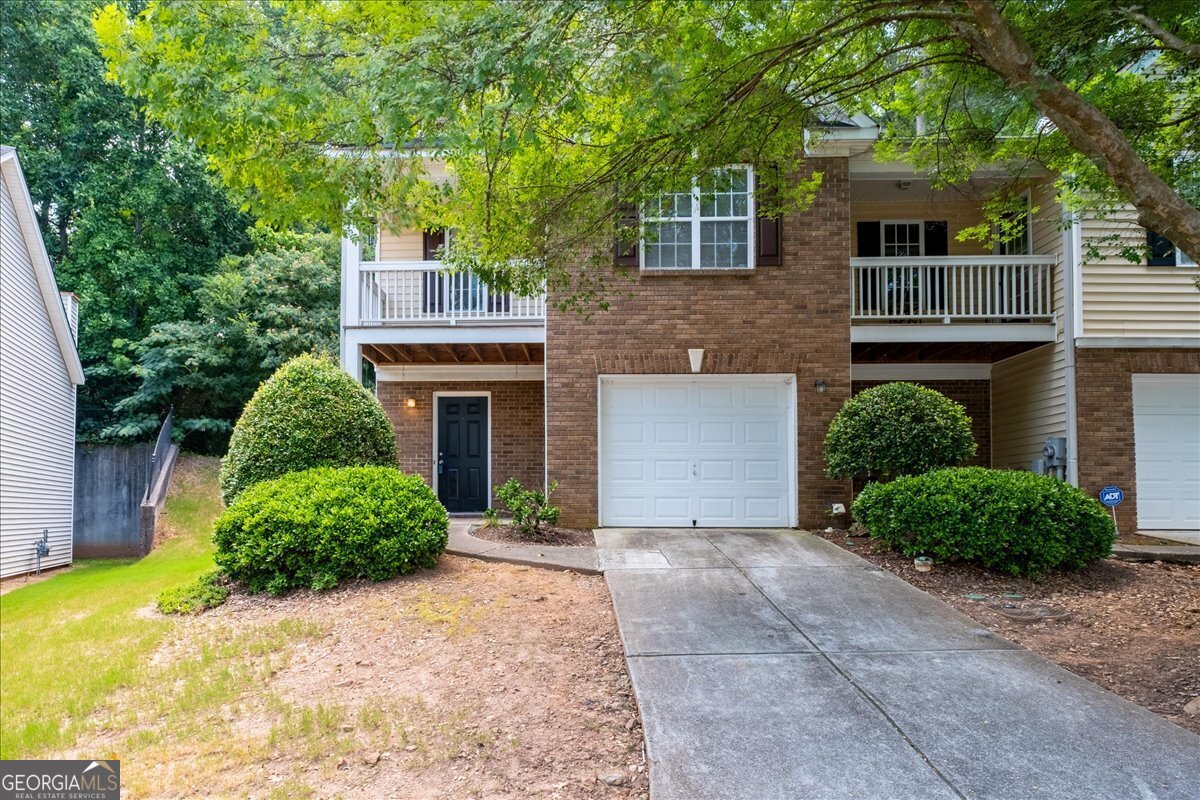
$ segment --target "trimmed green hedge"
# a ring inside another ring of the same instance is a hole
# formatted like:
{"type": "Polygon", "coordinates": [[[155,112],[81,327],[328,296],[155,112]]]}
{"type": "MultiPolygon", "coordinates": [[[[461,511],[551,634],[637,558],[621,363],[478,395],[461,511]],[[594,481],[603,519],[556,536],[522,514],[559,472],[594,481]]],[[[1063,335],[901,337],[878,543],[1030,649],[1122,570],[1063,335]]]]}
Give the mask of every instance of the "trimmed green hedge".
{"type": "Polygon", "coordinates": [[[824,444],[827,476],[834,478],[868,477],[886,479],[902,475],[919,474],[933,469],[961,464],[975,454],[976,446],[971,430],[971,420],[962,406],[936,391],[910,383],[896,382],[869,388],[848,399],[830,424],[824,444]]]}
{"type": "Polygon", "coordinates": [[[305,355],[288,361],[263,383],[246,406],[231,436],[229,449],[221,464],[221,496],[227,506],[251,485],[296,471],[325,466],[335,467],[369,465],[396,466],[397,456],[394,431],[378,400],[332,360],[305,355]]]}
{"type": "Polygon", "coordinates": [[[319,468],[291,474],[250,487],[215,522],[216,563],[227,575],[245,584],[249,591],[279,594],[295,588],[328,589],[347,579],[363,577],[376,581],[434,566],[448,539],[448,514],[429,487],[418,477],[385,467],[350,467],[341,469],[319,468]]]}
{"type": "Polygon", "coordinates": [[[963,561],[1008,574],[1037,575],[1053,569],[1077,569],[1110,554],[1115,535],[1114,523],[1102,505],[1079,489],[1054,477],[1024,472],[969,467],[938,470],[921,475],[899,478],[886,484],[870,483],[853,503],[852,512],[872,536],[910,557],[929,556],[938,561],[963,561]]]}

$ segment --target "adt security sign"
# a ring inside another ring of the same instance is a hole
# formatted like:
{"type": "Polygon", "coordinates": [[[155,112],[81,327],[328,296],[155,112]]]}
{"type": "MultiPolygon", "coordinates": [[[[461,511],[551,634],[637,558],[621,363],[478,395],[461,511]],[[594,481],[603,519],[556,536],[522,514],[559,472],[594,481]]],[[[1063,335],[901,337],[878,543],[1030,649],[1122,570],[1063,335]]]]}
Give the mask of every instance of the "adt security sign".
{"type": "Polygon", "coordinates": [[[1120,504],[1124,499],[1124,493],[1119,487],[1112,485],[1104,487],[1100,492],[1099,497],[1100,501],[1107,507],[1114,508],[1120,504]]]}

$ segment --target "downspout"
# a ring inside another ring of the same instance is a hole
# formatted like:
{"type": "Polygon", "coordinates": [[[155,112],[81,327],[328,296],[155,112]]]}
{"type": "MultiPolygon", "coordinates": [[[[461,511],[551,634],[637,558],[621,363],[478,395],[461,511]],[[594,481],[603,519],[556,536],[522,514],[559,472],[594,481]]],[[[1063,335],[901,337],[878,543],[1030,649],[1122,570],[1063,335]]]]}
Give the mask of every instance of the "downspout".
{"type": "Polygon", "coordinates": [[[1067,454],[1067,482],[1078,487],[1079,481],[1078,433],[1076,391],[1076,338],[1080,311],[1076,293],[1078,286],[1082,244],[1081,226],[1079,215],[1070,213],[1064,207],[1063,218],[1071,223],[1063,231],[1063,334],[1065,385],[1065,403],[1067,454]]]}

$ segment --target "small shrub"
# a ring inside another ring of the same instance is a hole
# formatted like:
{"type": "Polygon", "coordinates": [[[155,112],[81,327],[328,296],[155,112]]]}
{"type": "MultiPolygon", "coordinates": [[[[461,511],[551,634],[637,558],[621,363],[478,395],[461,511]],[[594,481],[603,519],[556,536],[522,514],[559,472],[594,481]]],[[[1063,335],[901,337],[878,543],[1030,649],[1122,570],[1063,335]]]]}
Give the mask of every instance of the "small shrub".
{"type": "Polygon", "coordinates": [[[939,561],[965,561],[1004,573],[1035,576],[1052,569],[1076,569],[1110,554],[1115,535],[1114,523],[1100,503],[1077,488],[1054,477],[1024,472],[969,467],[938,470],[917,476],[902,477],[886,484],[870,483],[853,503],[853,513],[872,536],[909,557],[929,556],[939,561]]]}
{"type": "Polygon", "coordinates": [[[157,608],[162,614],[196,614],[202,611],[220,606],[225,602],[230,593],[228,582],[220,570],[212,570],[187,584],[165,590],[159,594],[156,602],[157,608]]]}
{"type": "MultiPolygon", "coordinates": [[[[496,496],[512,513],[512,524],[521,535],[531,536],[540,533],[542,524],[555,525],[560,517],[560,508],[548,504],[550,495],[557,489],[557,481],[551,481],[546,492],[526,489],[514,478],[510,478],[507,482],[495,489],[496,496]]],[[[489,519],[488,512],[493,520],[499,517],[494,509],[489,509],[485,514],[485,519],[489,519]]]]}
{"type": "Polygon", "coordinates": [[[235,426],[221,470],[221,496],[227,506],[251,485],[292,472],[323,466],[335,467],[368,465],[395,466],[397,462],[394,432],[378,400],[331,360],[302,355],[286,363],[258,388],[235,426]]]}
{"type": "Polygon", "coordinates": [[[917,474],[938,468],[958,465],[976,454],[976,446],[971,431],[971,421],[962,406],[936,391],[909,383],[897,382],[866,389],[846,401],[830,424],[825,441],[826,474],[833,478],[869,477],[886,480],[897,476],[917,474]]]}
{"type": "Polygon", "coordinates": [[[342,580],[363,577],[376,581],[434,566],[448,539],[448,513],[421,478],[388,467],[315,468],[256,484],[244,492],[215,522],[216,563],[231,577],[245,584],[249,591],[281,594],[293,588],[307,587],[316,590],[332,588],[342,580]]]}

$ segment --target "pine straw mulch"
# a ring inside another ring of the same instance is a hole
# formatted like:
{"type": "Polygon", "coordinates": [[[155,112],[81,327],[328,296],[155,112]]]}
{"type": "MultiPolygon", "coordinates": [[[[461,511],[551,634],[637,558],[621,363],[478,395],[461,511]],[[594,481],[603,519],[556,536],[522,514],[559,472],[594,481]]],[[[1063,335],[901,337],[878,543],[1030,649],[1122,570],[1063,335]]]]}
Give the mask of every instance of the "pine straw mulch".
{"type": "Polygon", "coordinates": [[[579,529],[549,526],[542,527],[537,533],[528,535],[521,532],[512,525],[501,524],[488,526],[475,526],[470,529],[470,534],[478,538],[500,543],[523,545],[531,544],[572,547],[595,547],[594,533],[589,529],[579,529]]]}
{"type": "Polygon", "coordinates": [[[916,572],[912,559],[878,548],[874,541],[838,530],[816,534],[886,569],[915,586],[935,596],[1012,641],[1192,731],[1200,733],[1200,716],[1183,713],[1184,705],[1200,695],[1200,565],[1130,562],[1108,559],[1073,573],[1055,572],[1037,580],[992,574],[974,566],[959,564],[935,564],[931,573],[916,572]],[[984,596],[981,601],[964,595],[984,596]]]}

